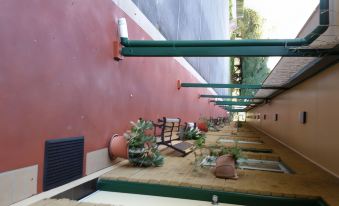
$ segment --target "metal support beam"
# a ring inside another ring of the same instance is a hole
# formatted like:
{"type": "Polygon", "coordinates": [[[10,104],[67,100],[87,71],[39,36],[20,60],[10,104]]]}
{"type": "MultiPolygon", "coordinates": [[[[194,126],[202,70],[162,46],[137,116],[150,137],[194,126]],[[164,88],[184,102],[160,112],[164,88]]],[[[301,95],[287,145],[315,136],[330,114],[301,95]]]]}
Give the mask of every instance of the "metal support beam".
{"type": "Polygon", "coordinates": [[[272,56],[295,57],[319,57],[327,55],[334,55],[337,53],[331,54],[328,49],[291,49],[284,46],[250,46],[246,47],[242,46],[238,46],[236,47],[124,47],[121,52],[123,56],[153,57],[169,57],[167,56],[176,57],[236,57],[240,56],[245,57],[267,57],[272,56]]]}
{"type": "Polygon", "coordinates": [[[230,112],[248,112],[246,110],[240,109],[224,109],[230,112]]]}
{"type": "Polygon", "coordinates": [[[167,47],[171,48],[186,47],[235,47],[270,46],[279,46],[283,47],[298,46],[305,46],[310,44],[323,33],[326,31],[329,25],[329,0],[320,0],[319,7],[320,10],[319,15],[319,25],[304,38],[288,39],[258,39],[226,40],[162,40],[158,41],[154,40],[128,40],[127,28],[124,27],[127,21],[119,22],[119,28],[121,39],[121,44],[127,47],[153,47],[151,48],[160,47],[167,47]]]}
{"type": "Polygon", "coordinates": [[[266,39],[256,40],[252,39],[236,40],[177,40],[171,41],[163,40],[159,41],[151,40],[129,40],[128,37],[126,19],[119,19],[119,31],[121,39],[121,43],[124,47],[121,51],[122,55],[127,56],[178,56],[188,56],[192,57],[199,56],[203,57],[204,56],[253,56],[298,56],[298,57],[335,55],[328,50],[304,49],[298,47],[309,45],[322,34],[326,31],[329,25],[329,0],[320,0],[319,25],[304,38],[290,39],[266,39]]]}
{"type": "MultiPolygon", "coordinates": [[[[256,103],[260,101],[261,102],[263,101],[259,99],[258,100],[256,99],[251,99],[243,100],[245,99],[240,99],[236,101],[239,102],[247,102],[256,103]]],[[[209,102],[216,102],[221,101],[221,100],[209,100],[209,102]]],[[[226,99],[222,100],[222,101],[232,101],[230,100],[224,100],[226,99]]]]}
{"type": "Polygon", "coordinates": [[[264,102],[260,101],[262,102],[242,102],[226,101],[216,101],[215,104],[218,105],[233,105],[242,106],[246,106],[254,104],[260,104],[264,102]]]}
{"type": "Polygon", "coordinates": [[[247,107],[239,108],[235,108],[232,106],[218,106],[227,110],[233,110],[237,109],[240,110],[246,110],[249,108],[247,107]]]}
{"type": "Polygon", "coordinates": [[[180,86],[182,87],[186,87],[203,88],[231,88],[248,89],[283,89],[285,88],[274,86],[264,86],[260,85],[244,84],[224,84],[206,83],[181,83],[180,86]]]}
{"type": "Polygon", "coordinates": [[[201,96],[200,94],[200,98],[220,98],[235,99],[266,99],[265,97],[261,97],[249,96],[240,96],[224,95],[206,95],[202,94],[201,96]]]}

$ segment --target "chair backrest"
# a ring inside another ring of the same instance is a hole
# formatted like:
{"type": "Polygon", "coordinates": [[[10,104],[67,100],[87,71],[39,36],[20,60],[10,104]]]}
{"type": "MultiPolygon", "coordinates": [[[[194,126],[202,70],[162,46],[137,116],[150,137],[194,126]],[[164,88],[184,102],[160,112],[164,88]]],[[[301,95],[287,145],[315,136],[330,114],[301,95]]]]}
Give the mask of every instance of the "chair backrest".
{"type": "Polygon", "coordinates": [[[179,132],[181,120],[180,118],[169,118],[163,117],[163,118],[158,120],[159,124],[160,122],[161,132],[161,138],[163,142],[168,142],[172,141],[173,132],[179,132]]]}
{"type": "Polygon", "coordinates": [[[196,123],[194,122],[186,122],[185,126],[185,130],[191,129],[195,129],[196,127],[196,123]]]}

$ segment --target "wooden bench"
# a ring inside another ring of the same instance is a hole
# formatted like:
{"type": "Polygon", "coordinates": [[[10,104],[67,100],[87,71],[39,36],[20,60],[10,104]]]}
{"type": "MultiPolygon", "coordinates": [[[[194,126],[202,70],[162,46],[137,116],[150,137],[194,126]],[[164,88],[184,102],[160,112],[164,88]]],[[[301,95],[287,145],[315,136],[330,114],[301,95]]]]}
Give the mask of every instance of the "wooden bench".
{"type": "Polygon", "coordinates": [[[157,138],[157,144],[160,145],[164,145],[173,149],[185,156],[191,152],[193,151],[193,144],[187,142],[180,138],[181,124],[180,126],[181,120],[180,118],[169,118],[163,117],[162,119],[158,119],[158,123],[153,123],[154,127],[154,134],[157,138]],[[157,132],[160,130],[160,133],[157,132]]]}

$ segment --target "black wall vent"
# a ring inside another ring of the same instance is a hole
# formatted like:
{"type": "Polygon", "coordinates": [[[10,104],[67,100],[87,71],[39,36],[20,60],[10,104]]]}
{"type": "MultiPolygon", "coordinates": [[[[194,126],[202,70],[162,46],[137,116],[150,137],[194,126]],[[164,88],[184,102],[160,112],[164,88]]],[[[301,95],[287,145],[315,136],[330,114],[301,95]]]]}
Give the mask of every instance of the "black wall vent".
{"type": "Polygon", "coordinates": [[[76,137],[74,138],[68,138],[49,140],[45,141],[45,155],[44,166],[43,189],[45,191],[57,187],[82,177],[83,166],[84,146],[84,137],[76,137]]]}

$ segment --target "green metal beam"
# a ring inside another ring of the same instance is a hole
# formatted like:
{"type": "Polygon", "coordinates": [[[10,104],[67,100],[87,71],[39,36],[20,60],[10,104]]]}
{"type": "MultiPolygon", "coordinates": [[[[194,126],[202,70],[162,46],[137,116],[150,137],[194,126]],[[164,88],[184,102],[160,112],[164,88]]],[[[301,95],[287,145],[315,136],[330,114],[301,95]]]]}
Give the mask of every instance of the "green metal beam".
{"type": "MultiPolygon", "coordinates": [[[[258,99],[238,99],[237,102],[248,102],[255,103],[259,101],[262,102],[262,100],[258,99]]],[[[217,102],[222,100],[209,100],[209,102],[217,102]]],[[[222,101],[230,101],[232,100],[227,100],[223,99],[222,101]]]]}
{"type": "Polygon", "coordinates": [[[248,112],[245,110],[239,109],[235,109],[227,110],[226,108],[227,111],[232,112],[248,112]]]}
{"type": "Polygon", "coordinates": [[[260,104],[264,102],[260,101],[262,102],[242,102],[226,101],[216,101],[215,104],[218,105],[232,105],[243,106],[247,106],[253,104],[260,104]]]}
{"type": "Polygon", "coordinates": [[[320,0],[319,7],[320,10],[319,15],[319,25],[304,38],[286,39],[258,39],[226,40],[170,40],[128,40],[128,38],[121,38],[121,44],[127,47],[170,47],[174,48],[181,47],[219,47],[246,46],[244,47],[253,46],[280,46],[284,47],[295,46],[305,46],[311,43],[323,33],[326,31],[329,25],[329,0],[320,0]]]}
{"type": "Polygon", "coordinates": [[[200,98],[220,98],[235,99],[266,99],[265,97],[261,97],[249,96],[240,96],[224,95],[206,95],[202,94],[201,96],[200,94],[200,98]]]}
{"type": "Polygon", "coordinates": [[[338,53],[330,53],[328,49],[290,49],[284,46],[251,46],[245,47],[241,46],[233,47],[223,47],[218,47],[123,47],[121,52],[123,56],[156,57],[165,57],[169,56],[178,57],[233,57],[241,56],[246,57],[267,57],[272,56],[295,57],[319,57],[327,55],[334,55],[338,53]]]}
{"type": "Polygon", "coordinates": [[[159,41],[153,40],[129,40],[128,35],[126,21],[124,18],[119,23],[119,29],[121,40],[121,44],[126,47],[121,49],[121,54],[125,56],[189,56],[193,57],[198,56],[300,56],[298,57],[313,56],[318,57],[328,55],[336,55],[328,50],[302,49],[296,47],[309,45],[322,34],[326,31],[329,25],[329,0],[320,0],[319,25],[304,38],[288,39],[254,39],[232,40],[176,40],[172,41],[164,40],[159,41]]]}
{"type": "Polygon", "coordinates": [[[310,44],[323,33],[326,31],[329,25],[329,0],[320,0],[319,7],[319,25],[313,30],[304,38],[286,39],[253,39],[231,40],[169,40],[128,40],[127,36],[121,36],[121,44],[127,47],[170,47],[174,48],[181,47],[229,47],[246,46],[244,47],[253,46],[280,46],[284,47],[295,46],[305,46],[310,44]]]}
{"type": "Polygon", "coordinates": [[[130,47],[220,47],[249,46],[299,46],[307,44],[306,40],[302,38],[290,39],[252,39],[230,40],[130,40],[127,38],[121,38],[121,42],[123,46],[130,47]]]}
{"type": "Polygon", "coordinates": [[[231,88],[248,89],[283,89],[285,88],[274,86],[264,86],[260,85],[244,84],[224,84],[206,83],[181,83],[180,86],[183,87],[190,87],[207,88],[231,88]]]}
{"type": "Polygon", "coordinates": [[[223,108],[223,109],[228,111],[231,112],[246,112],[247,110],[247,108],[238,109],[227,106],[221,108],[223,108]]]}

